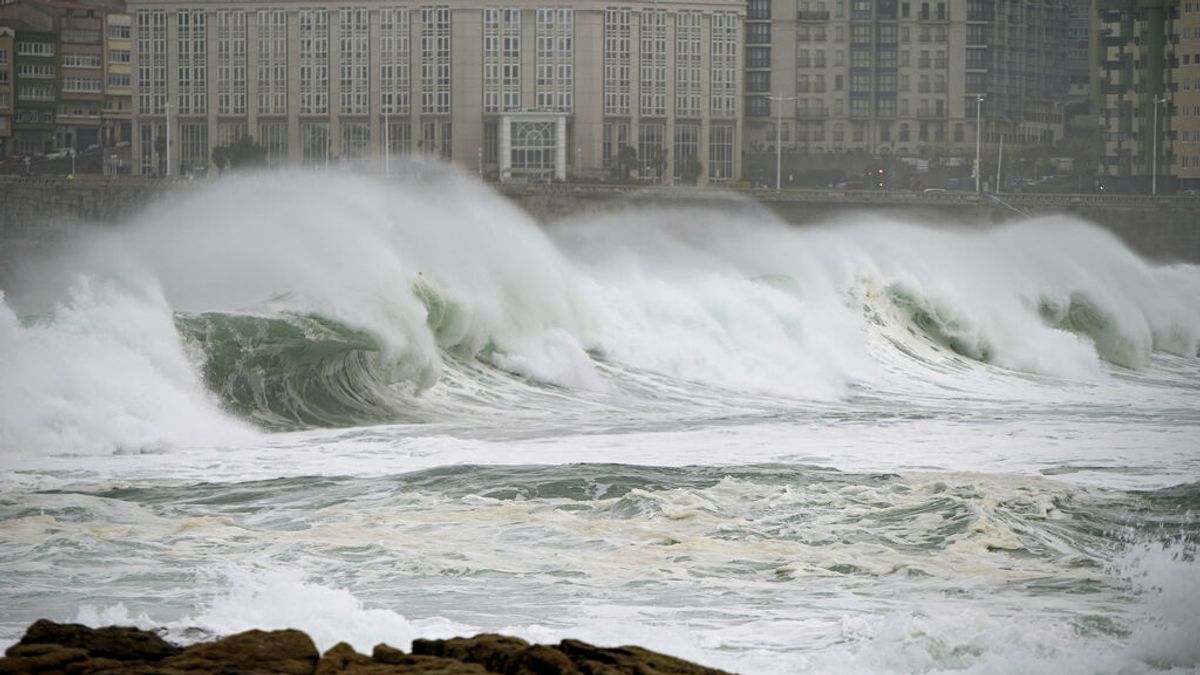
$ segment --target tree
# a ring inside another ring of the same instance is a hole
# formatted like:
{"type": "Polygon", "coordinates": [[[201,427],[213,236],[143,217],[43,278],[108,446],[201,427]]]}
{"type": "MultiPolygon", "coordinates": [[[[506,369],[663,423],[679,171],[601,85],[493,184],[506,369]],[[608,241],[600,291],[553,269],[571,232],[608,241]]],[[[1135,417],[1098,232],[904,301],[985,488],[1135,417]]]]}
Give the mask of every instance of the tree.
{"type": "Polygon", "coordinates": [[[628,181],[632,170],[636,169],[638,165],[638,158],[636,149],[628,145],[621,145],[618,149],[616,161],[614,167],[616,171],[616,177],[622,181],[628,181]]]}
{"type": "Polygon", "coordinates": [[[249,167],[265,166],[266,162],[266,150],[264,146],[255,142],[252,137],[245,136],[230,144],[214,147],[212,154],[214,163],[220,171],[249,167]]]}

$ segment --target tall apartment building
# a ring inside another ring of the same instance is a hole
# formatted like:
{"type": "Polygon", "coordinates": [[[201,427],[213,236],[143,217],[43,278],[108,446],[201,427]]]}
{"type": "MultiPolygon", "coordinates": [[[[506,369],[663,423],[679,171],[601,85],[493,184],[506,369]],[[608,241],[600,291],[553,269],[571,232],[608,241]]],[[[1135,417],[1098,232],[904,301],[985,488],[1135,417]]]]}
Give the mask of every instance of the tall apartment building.
{"type": "Polygon", "coordinates": [[[175,174],[207,167],[213,148],[249,135],[266,147],[270,162],[320,163],[378,157],[385,150],[435,155],[501,179],[599,177],[636,154],[640,176],[666,181],[685,173],[687,157],[697,159],[707,180],[730,180],[740,171],[743,0],[687,0],[666,5],[638,0],[608,4],[594,0],[563,0],[557,3],[517,0],[498,4],[458,1],[421,5],[374,0],[315,5],[297,0],[235,4],[210,0],[130,0],[128,10],[133,19],[134,108],[132,131],[137,174],[175,174]]]}
{"type": "Polygon", "coordinates": [[[1165,175],[1172,163],[1172,152],[1168,140],[1172,133],[1172,111],[1175,85],[1172,81],[1174,56],[1173,19],[1178,10],[1179,0],[1096,0],[1098,42],[1100,50],[1100,84],[1098,94],[1104,141],[1104,154],[1099,173],[1110,189],[1149,191],[1156,182],[1151,175],[1165,175]]]}
{"type": "Polygon", "coordinates": [[[100,142],[101,114],[104,97],[104,22],[102,9],[73,0],[40,0],[45,4],[53,8],[61,47],[61,86],[58,107],[56,142],[59,148],[72,148],[79,151],[100,142]]]}
{"type": "Polygon", "coordinates": [[[9,155],[8,148],[12,132],[13,98],[13,89],[14,75],[13,71],[15,40],[15,29],[5,26],[0,26],[0,159],[9,155]]]}
{"type": "Polygon", "coordinates": [[[6,25],[14,31],[13,141],[7,151],[13,153],[43,153],[59,148],[82,150],[99,142],[104,81],[103,7],[74,0],[16,0],[0,5],[0,25],[6,25]]]}
{"type": "Polygon", "coordinates": [[[865,151],[869,153],[973,155],[977,115],[984,121],[983,137],[989,142],[1030,143],[1052,140],[1061,133],[1060,99],[1067,91],[1066,10],[1062,0],[939,0],[749,0],[747,23],[746,123],[749,143],[773,146],[776,120],[782,116],[784,146],[808,152],[865,151]]]}
{"type": "Polygon", "coordinates": [[[1171,79],[1178,87],[1172,94],[1173,102],[1170,109],[1173,113],[1169,128],[1175,133],[1169,142],[1173,148],[1171,170],[1182,189],[1200,189],[1200,1],[1187,0],[1182,3],[1181,11],[1175,33],[1179,39],[1175,47],[1174,72],[1171,79]]]}
{"type": "Polygon", "coordinates": [[[101,145],[110,147],[120,143],[129,143],[132,139],[132,104],[133,100],[132,69],[132,18],[121,8],[111,7],[105,12],[104,55],[104,98],[102,111],[103,123],[101,145]]]}
{"type": "Polygon", "coordinates": [[[9,24],[14,29],[15,55],[13,88],[15,95],[13,102],[13,129],[10,149],[13,154],[50,152],[55,146],[55,138],[58,90],[60,85],[59,74],[59,47],[57,33],[37,28],[20,22],[9,24]]]}

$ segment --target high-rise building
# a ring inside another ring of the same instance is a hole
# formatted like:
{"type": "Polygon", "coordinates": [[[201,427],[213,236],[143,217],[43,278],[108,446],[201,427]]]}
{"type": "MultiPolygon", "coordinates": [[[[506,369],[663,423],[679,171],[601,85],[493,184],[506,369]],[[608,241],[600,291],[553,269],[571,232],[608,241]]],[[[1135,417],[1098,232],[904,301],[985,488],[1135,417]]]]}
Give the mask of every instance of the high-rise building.
{"type": "Polygon", "coordinates": [[[1096,0],[1096,36],[1100,50],[1098,104],[1104,137],[1104,154],[1100,169],[1101,179],[1109,189],[1147,191],[1157,190],[1161,178],[1169,173],[1172,161],[1170,144],[1166,142],[1172,134],[1173,101],[1176,85],[1172,82],[1175,47],[1173,43],[1173,19],[1179,8],[1176,0],[1096,0]]]}
{"type": "Polygon", "coordinates": [[[104,20],[104,99],[102,112],[103,122],[101,145],[105,147],[127,147],[132,138],[132,103],[133,99],[132,66],[132,34],[131,17],[124,10],[124,2],[112,2],[106,9],[104,20]]]}
{"type": "Polygon", "coordinates": [[[0,158],[7,157],[9,143],[12,133],[13,91],[14,75],[13,71],[15,40],[15,30],[7,26],[0,26],[0,158]]]}
{"type": "Polygon", "coordinates": [[[136,173],[174,175],[208,168],[213,149],[249,135],[266,148],[269,161],[316,164],[380,157],[384,150],[438,156],[499,180],[538,180],[635,174],[645,181],[730,180],[740,173],[742,28],[746,5],[740,0],[689,0],[667,6],[642,0],[613,4],[584,0],[550,3],[516,0],[500,4],[451,2],[418,6],[373,0],[317,6],[297,0],[277,0],[244,8],[215,0],[131,0],[134,78],[133,144],[136,173]]]}
{"type": "Polygon", "coordinates": [[[1177,87],[1172,93],[1173,102],[1170,109],[1173,114],[1169,125],[1174,134],[1169,141],[1173,149],[1170,171],[1179,181],[1178,188],[1195,190],[1200,189],[1200,1],[1187,0],[1183,2],[1175,34],[1178,38],[1173,61],[1175,71],[1170,80],[1177,87]]]}
{"type": "Polygon", "coordinates": [[[98,145],[100,139],[101,113],[104,97],[104,12],[100,8],[72,0],[40,0],[54,9],[61,50],[61,84],[56,132],[58,147],[81,151],[88,147],[98,145]]]}
{"type": "Polygon", "coordinates": [[[972,155],[976,146],[976,117],[983,119],[982,141],[996,144],[1001,138],[1013,145],[1049,142],[1061,135],[1061,99],[1067,93],[1066,8],[1062,0],[1032,3],[1025,0],[798,0],[749,0],[747,23],[746,124],[748,145],[773,147],[777,133],[786,148],[812,153],[858,150],[873,154],[972,155]]]}
{"type": "Polygon", "coordinates": [[[74,0],[16,0],[0,5],[0,25],[7,25],[14,31],[13,138],[10,149],[13,153],[44,153],[60,148],[80,151],[99,142],[104,81],[103,7],[74,0]]]}

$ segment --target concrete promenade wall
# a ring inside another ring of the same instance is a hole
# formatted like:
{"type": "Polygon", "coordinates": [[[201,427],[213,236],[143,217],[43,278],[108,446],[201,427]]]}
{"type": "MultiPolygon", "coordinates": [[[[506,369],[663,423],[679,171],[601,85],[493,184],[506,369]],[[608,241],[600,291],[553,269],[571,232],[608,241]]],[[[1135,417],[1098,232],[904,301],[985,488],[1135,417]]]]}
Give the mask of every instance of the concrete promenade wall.
{"type": "MultiPolygon", "coordinates": [[[[745,209],[747,199],[773,211],[784,221],[802,225],[844,220],[856,213],[880,213],[908,220],[971,227],[983,227],[1028,216],[1068,214],[1099,224],[1115,233],[1139,253],[1155,260],[1200,263],[1200,199],[1193,197],[1158,197],[1119,195],[1005,195],[1000,199],[966,193],[849,192],[833,190],[810,191],[724,190],[689,188],[636,188],[558,184],[554,185],[501,186],[500,191],[541,221],[554,221],[651,204],[663,208],[745,209]]],[[[158,200],[203,187],[204,182],[126,178],[79,178],[71,182],[59,177],[34,178],[0,177],[0,262],[31,248],[72,235],[80,228],[121,222],[158,200]]]]}

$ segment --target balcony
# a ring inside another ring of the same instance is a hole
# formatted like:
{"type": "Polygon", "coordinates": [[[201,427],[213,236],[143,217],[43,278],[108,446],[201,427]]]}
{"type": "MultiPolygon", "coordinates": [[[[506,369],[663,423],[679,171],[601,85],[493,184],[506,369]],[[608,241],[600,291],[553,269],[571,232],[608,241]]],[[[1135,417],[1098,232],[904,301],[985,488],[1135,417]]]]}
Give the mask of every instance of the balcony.
{"type": "Polygon", "coordinates": [[[830,19],[830,11],[798,11],[798,20],[803,21],[826,21],[830,19]]]}
{"type": "Polygon", "coordinates": [[[804,119],[825,118],[829,118],[829,110],[827,107],[807,106],[797,106],[796,111],[796,117],[804,119]]]}

